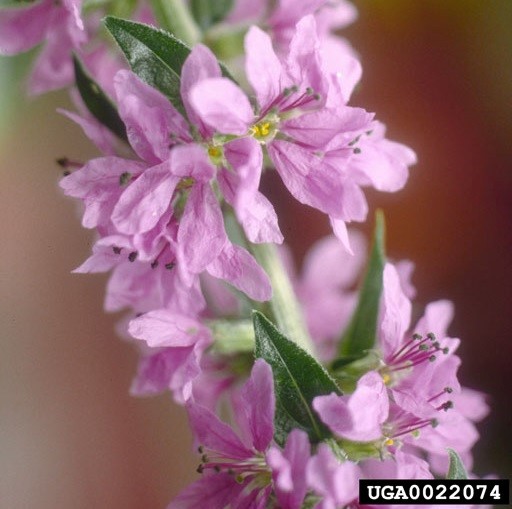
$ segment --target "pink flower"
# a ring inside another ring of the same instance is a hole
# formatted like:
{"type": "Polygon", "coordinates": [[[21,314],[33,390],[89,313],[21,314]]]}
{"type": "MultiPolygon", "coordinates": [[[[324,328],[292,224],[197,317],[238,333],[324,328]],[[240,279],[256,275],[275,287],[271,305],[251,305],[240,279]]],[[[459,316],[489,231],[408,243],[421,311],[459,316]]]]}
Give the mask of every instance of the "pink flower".
{"type": "Polygon", "coordinates": [[[291,433],[283,452],[273,444],[275,401],[271,367],[259,358],[255,363],[249,379],[243,387],[240,398],[235,399],[234,414],[237,424],[238,434],[229,426],[218,419],[214,413],[191,400],[187,404],[191,424],[202,455],[202,462],[198,470],[203,476],[187,488],[169,505],[169,509],[191,509],[202,505],[221,509],[227,505],[238,508],[247,507],[264,507],[273,488],[282,509],[300,509],[306,492],[306,482],[305,467],[309,458],[309,440],[304,432],[297,430],[291,433]]]}
{"type": "Polygon", "coordinates": [[[351,396],[338,396],[334,393],[324,396],[317,396],[313,401],[313,406],[323,422],[338,436],[352,441],[365,442],[377,440],[382,437],[382,426],[388,417],[389,411],[389,400],[386,388],[380,375],[372,370],[359,379],[356,389],[351,396]]]}
{"type": "Polygon", "coordinates": [[[45,41],[45,45],[38,57],[30,82],[30,91],[36,94],[71,84],[74,75],[70,55],[70,51],[79,49],[86,42],[87,37],[80,14],[82,0],[65,0],[61,2],[56,2],[52,0],[42,0],[24,7],[10,7],[0,9],[0,54],[11,55],[24,52],[45,41]]]}
{"type": "Polygon", "coordinates": [[[307,467],[307,478],[308,486],[318,495],[322,497],[320,502],[315,507],[322,509],[335,509],[339,507],[343,507],[357,498],[358,494],[358,480],[361,475],[359,468],[356,464],[349,461],[341,462],[334,455],[329,447],[325,444],[320,444],[317,451],[316,455],[309,460],[307,467]]]}

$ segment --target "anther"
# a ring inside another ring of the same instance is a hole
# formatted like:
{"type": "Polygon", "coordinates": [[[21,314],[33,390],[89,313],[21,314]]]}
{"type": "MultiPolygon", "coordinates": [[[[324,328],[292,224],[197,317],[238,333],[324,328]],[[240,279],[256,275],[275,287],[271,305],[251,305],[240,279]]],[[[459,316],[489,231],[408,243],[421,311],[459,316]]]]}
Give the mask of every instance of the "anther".
{"type": "Polygon", "coordinates": [[[445,355],[449,353],[449,349],[450,348],[446,347],[442,349],[443,354],[445,354],[445,355]]]}
{"type": "Polygon", "coordinates": [[[130,253],[129,252],[128,259],[130,262],[134,262],[136,259],[138,255],[139,254],[135,251],[134,251],[130,253]]]}
{"type": "Polygon", "coordinates": [[[435,419],[435,418],[431,420],[431,425],[434,429],[435,428],[439,425],[439,423],[438,419],[435,419]]]}
{"type": "Polygon", "coordinates": [[[175,266],[175,262],[170,262],[165,265],[165,268],[168,270],[172,270],[175,266]]]}
{"type": "Polygon", "coordinates": [[[158,267],[159,263],[158,260],[154,260],[151,264],[151,268],[154,269],[157,267],[158,267]]]}
{"type": "Polygon", "coordinates": [[[444,388],[444,392],[449,393],[447,394],[451,394],[453,392],[453,388],[452,388],[448,386],[444,388]]]}
{"type": "Polygon", "coordinates": [[[202,464],[198,466],[196,470],[197,473],[202,474],[204,470],[204,466],[202,464]]]}
{"type": "Polygon", "coordinates": [[[217,465],[214,466],[214,471],[218,473],[222,472],[221,471],[221,467],[217,465]]]}
{"type": "Polygon", "coordinates": [[[436,360],[436,356],[434,355],[432,355],[428,358],[429,362],[434,362],[436,360]]]}
{"type": "Polygon", "coordinates": [[[197,449],[199,454],[203,454],[204,452],[204,448],[201,444],[197,449]]]}
{"type": "Polygon", "coordinates": [[[422,338],[421,334],[417,333],[414,333],[412,336],[413,339],[416,340],[421,340],[422,338]]]}
{"type": "Polygon", "coordinates": [[[68,170],[64,170],[66,171],[63,171],[63,176],[65,177],[71,174],[72,173],[68,170]]]}
{"type": "Polygon", "coordinates": [[[443,402],[442,408],[444,411],[448,411],[450,409],[454,407],[454,405],[452,401],[450,400],[444,403],[443,402]]]}
{"type": "Polygon", "coordinates": [[[431,341],[435,341],[436,337],[434,333],[430,332],[427,335],[427,336],[431,341]]]}
{"type": "Polygon", "coordinates": [[[361,149],[358,147],[357,147],[353,149],[353,153],[355,154],[359,154],[361,153],[361,149]]]}
{"type": "Polygon", "coordinates": [[[201,459],[201,460],[203,463],[207,463],[209,460],[208,456],[206,454],[202,454],[201,459]]]}
{"type": "Polygon", "coordinates": [[[119,255],[121,252],[121,248],[116,246],[113,246],[112,249],[114,254],[119,255]]]}
{"type": "Polygon", "coordinates": [[[119,184],[120,186],[124,186],[127,184],[128,184],[132,177],[132,174],[128,172],[125,172],[121,174],[119,178],[119,184]]]}

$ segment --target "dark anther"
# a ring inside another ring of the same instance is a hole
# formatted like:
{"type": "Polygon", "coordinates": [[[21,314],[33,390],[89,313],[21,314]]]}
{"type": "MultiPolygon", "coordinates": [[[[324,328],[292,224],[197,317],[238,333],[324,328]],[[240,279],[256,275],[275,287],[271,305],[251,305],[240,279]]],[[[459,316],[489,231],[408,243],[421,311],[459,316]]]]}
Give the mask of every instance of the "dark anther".
{"type": "Polygon", "coordinates": [[[227,471],[228,474],[231,475],[235,475],[235,473],[233,469],[231,468],[230,467],[227,471]]]}
{"type": "Polygon", "coordinates": [[[68,166],[69,160],[67,157],[61,157],[63,158],[58,158],[56,161],[57,164],[62,167],[65,168],[68,166]]]}
{"type": "Polygon", "coordinates": [[[431,341],[435,341],[436,337],[434,333],[430,332],[427,335],[427,336],[431,341]]]}
{"type": "Polygon", "coordinates": [[[433,428],[437,427],[439,425],[439,421],[435,418],[431,420],[431,424],[433,428]]]}
{"type": "Polygon", "coordinates": [[[454,405],[452,401],[450,400],[443,404],[443,409],[446,411],[454,407],[454,405]]]}
{"type": "Polygon", "coordinates": [[[135,251],[130,253],[129,252],[128,259],[130,262],[134,262],[136,260],[138,253],[135,251]]]}
{"type": "Polygon", "coordinates": [[[444,388],[444,392],[449,393],[447,394],[451,394],[453,392],[453,388],[452,388],[448,386],[444,388]]]}
{"type": "Polygon", "coordinates": [[[132,174],[128,172],[125,172],[121,174],[119,178],[119,184],[120,186],[124,186],[131,180],[132,176],[132,174]]]}
{"type": "Polygon", "coordinates": [[[431,355],[428,360],[431,362],[434,362],[436,360],[436,356],[435,355],[431,355]]]}
{"type": "Polygon", "coordinates": [[[158,260],[154,260],[151,264],[151,268],[154,269],[158,266],[159,263],[158,260]]]}
{"type": "Polygon", "coordinates": [[[217,465],[215,466],[214,467],[215,472],[220,473],[221,471],[221,467],[217,465]]]}
{"type": "Polygon", "coordinates": [[[71,174],[72,173],[68,170],[64,170],[66,171],[63,171],[63,176],[65,177],[71,174]]]}
{"type": "Polygon", "coordinates": [[[207,463],[209,460],[207,455],[205,454],[204,453],[201,457],[201,461],[204,463],[207,463]]]}
{"type": "Polygon", "coordinates": [[[166,269],[171,270],[175,267],[175,262],[169,262],[171,263],[167,263],[165,266],[166,269]]]}
{"type": "Polygon", "coordinates": [[[415,340],[421,340],[422,338],[421,334],[417,333],[414,333],[412,337],[415,340]]]}
{"type": "Polygon", "coordinates": [[[204,447],[201,445],[200,445],[197,450],[198,450],[199,455],[200,454],[203,454],[204,450],[204,447]]]}
{"type": "Polygon", "coordinates": [[[121,252],[121,248],[117,247],[118,246],[113,246],[112,249],[114,253],[114,254],[119,255],[121,252]]]}
{"type": "Polygon", "coordinates": [[[449,353],[449,349],[450,348],[446,347],[442,349],[443,354],[445,354],[445,355],[449,353]]]}
{"type": "Polygon", "coordinates": [[[353,153],[355,154],[359,154],[361,153],[361,149],[358,147],[357,147],[353,149],[353,153]]]}
{"type": "Polygon", "coordinates": [[[196,470],[197,473],[202,474],[204,470],[204,469],[203,465],[199,465],[196,470]]]}
{"type": "Polygon", "coordinates": [[[424,344],[420,344],[422,345],[419,345],[419,349],[420,351],[424,351],[429,349],[428,345],[424,344]]]}

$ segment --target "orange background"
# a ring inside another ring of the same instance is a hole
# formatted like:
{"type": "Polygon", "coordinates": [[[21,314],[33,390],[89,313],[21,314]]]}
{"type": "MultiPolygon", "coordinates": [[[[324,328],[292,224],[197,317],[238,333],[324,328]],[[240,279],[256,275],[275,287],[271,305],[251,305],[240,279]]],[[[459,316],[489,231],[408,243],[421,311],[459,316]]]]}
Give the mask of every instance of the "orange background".
{"type": "MultiPolygon", "coordinates": [[[[95,153],[76,127],[53,111],[67,101],[64,94],[54,94],[19,107],[19,113],[4,124],[0,145],[1,288],[0,301],[0,509],[72,507],[118,509],[162,508],[193,476],[196,463],[183,411],[171,404],[168,397],[140,400],[126,395],[137,358],[132,346],[117,339],[113,327],[118,317],[102,314],[105,277],[68,274],[88,255],[93,235],[80,228],[75,204],[62,196],[56,186],[60,173],[53,160],[63,155],[84,161],[95,153]]],[[[420,158],[404,191],[391,195],[370,193],[370,205],[384,207],[388,221],[388,254],[395,259],[408,258],[416,261],[415,281],[420,307],[432,299],[449,298],[455,302],[457,314],[450,333],[463,338],[461,379],[466,385],[489,392],[494,411],[481,427],[483,438],[476,450],[478,473],[496,472],[500,477],[511,477],[511,423],[509,374],[511,361],[512,233],[511,223],[512,193],[512,86],[512,3],[508,0],[449,2],[444,1],[360,0],[360,20],[344,32],[361,54],[364,70],[363,82],[353,102],[375,112],[388,125],[390,137],[413,146],[420,158]]],[[[265,183],[281,215],[282,230],[300,258],[313,240],[328,231],[324,218],[291,202],[277,181],[265,183]]]]}

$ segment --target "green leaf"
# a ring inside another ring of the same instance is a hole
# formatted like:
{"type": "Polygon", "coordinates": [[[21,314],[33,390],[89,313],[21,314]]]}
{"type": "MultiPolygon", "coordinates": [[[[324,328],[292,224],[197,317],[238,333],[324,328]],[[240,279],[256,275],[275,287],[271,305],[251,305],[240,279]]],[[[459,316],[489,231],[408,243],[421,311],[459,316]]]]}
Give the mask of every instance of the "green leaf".
{"type": "Polygon", "coordinates": [[[105,24],[125,55],[132,70],[146,83],[162,92],[183,115],[184,109],[180,93],[180,75],[183,64],[190,52],[190,48],[170,34],[161,30],[142,24],[110,16],[105,19],[105,24]]]}
{"type": "MultiPolygon", "coordinates": [[[[176,109],[185,116],[185,112],[180,93],[180,79],[182,67],[191,50],[188,46],[168,32],[143,24],[122,19],[111,16],[107,16],[104,20],[105,24],[125,55],[133,72],[149,85],[157,89],[167,96],[176,109]]],[[[220,63],[223,76],[233,79],[226,68],[220,63]]]]}
{"type": "Polygon", "coordinates": [[[203,31],[207,30],[211,26],[222,21],[233,7],[234,0],[191,0],[190,5],[191,11],[196,21],[203,31]]]}
{"type": "Polygon", "coordinates": [[[275,437],[277,442],[283,444],[289,432],[294,428],[301,428],[307,432],[312,442],[317,442],[331,436],[330,432],[321,421],[312,407],[312,401],[316,396],[334,393],[341,395],[340,389],[324,368],[307,352],[281,334],[275,326],[262,314],[258,312],[253,312],[256,345],[255,354],[257,358],[262,358],[272,367],[276,398],[275,437]]]}
{"type": "Polygon", "coordinates": [[[449,448],[448,451],[450,458],[450,462],[448,472],[446,478],[449,479],[467,479],[468,477],[466,470],[460,457],[454,450],[449,448]]]}
{"type": "Polygon", "coordinates": [[[31,4],[35,2],[35,0],[0,0],[0,8],[7,7],[5,8],[17,7],[24,8],[22,7],[27,7],[31,4]]]}
{"type": "Polygon", "coordinates": [[[114,105],[96,82],[90,77],[77,57],[73,56],[74,69],[76,84],[81,97],[87,108],[96,119],[124,141],[128,142],[125,126],[114,105]]]}
{"type": "Polygon", "coordinates": [[[340,356],[356,356],[374,347],[376,339],[379,305],[383,282],[383,273],[385,262],[385,249],[384,245],[385,233],[384,217],[382,211],[377,211],[373,244],[365,277],[359,295],[358,303],[349,325],[340,343],[340,356]]]}

